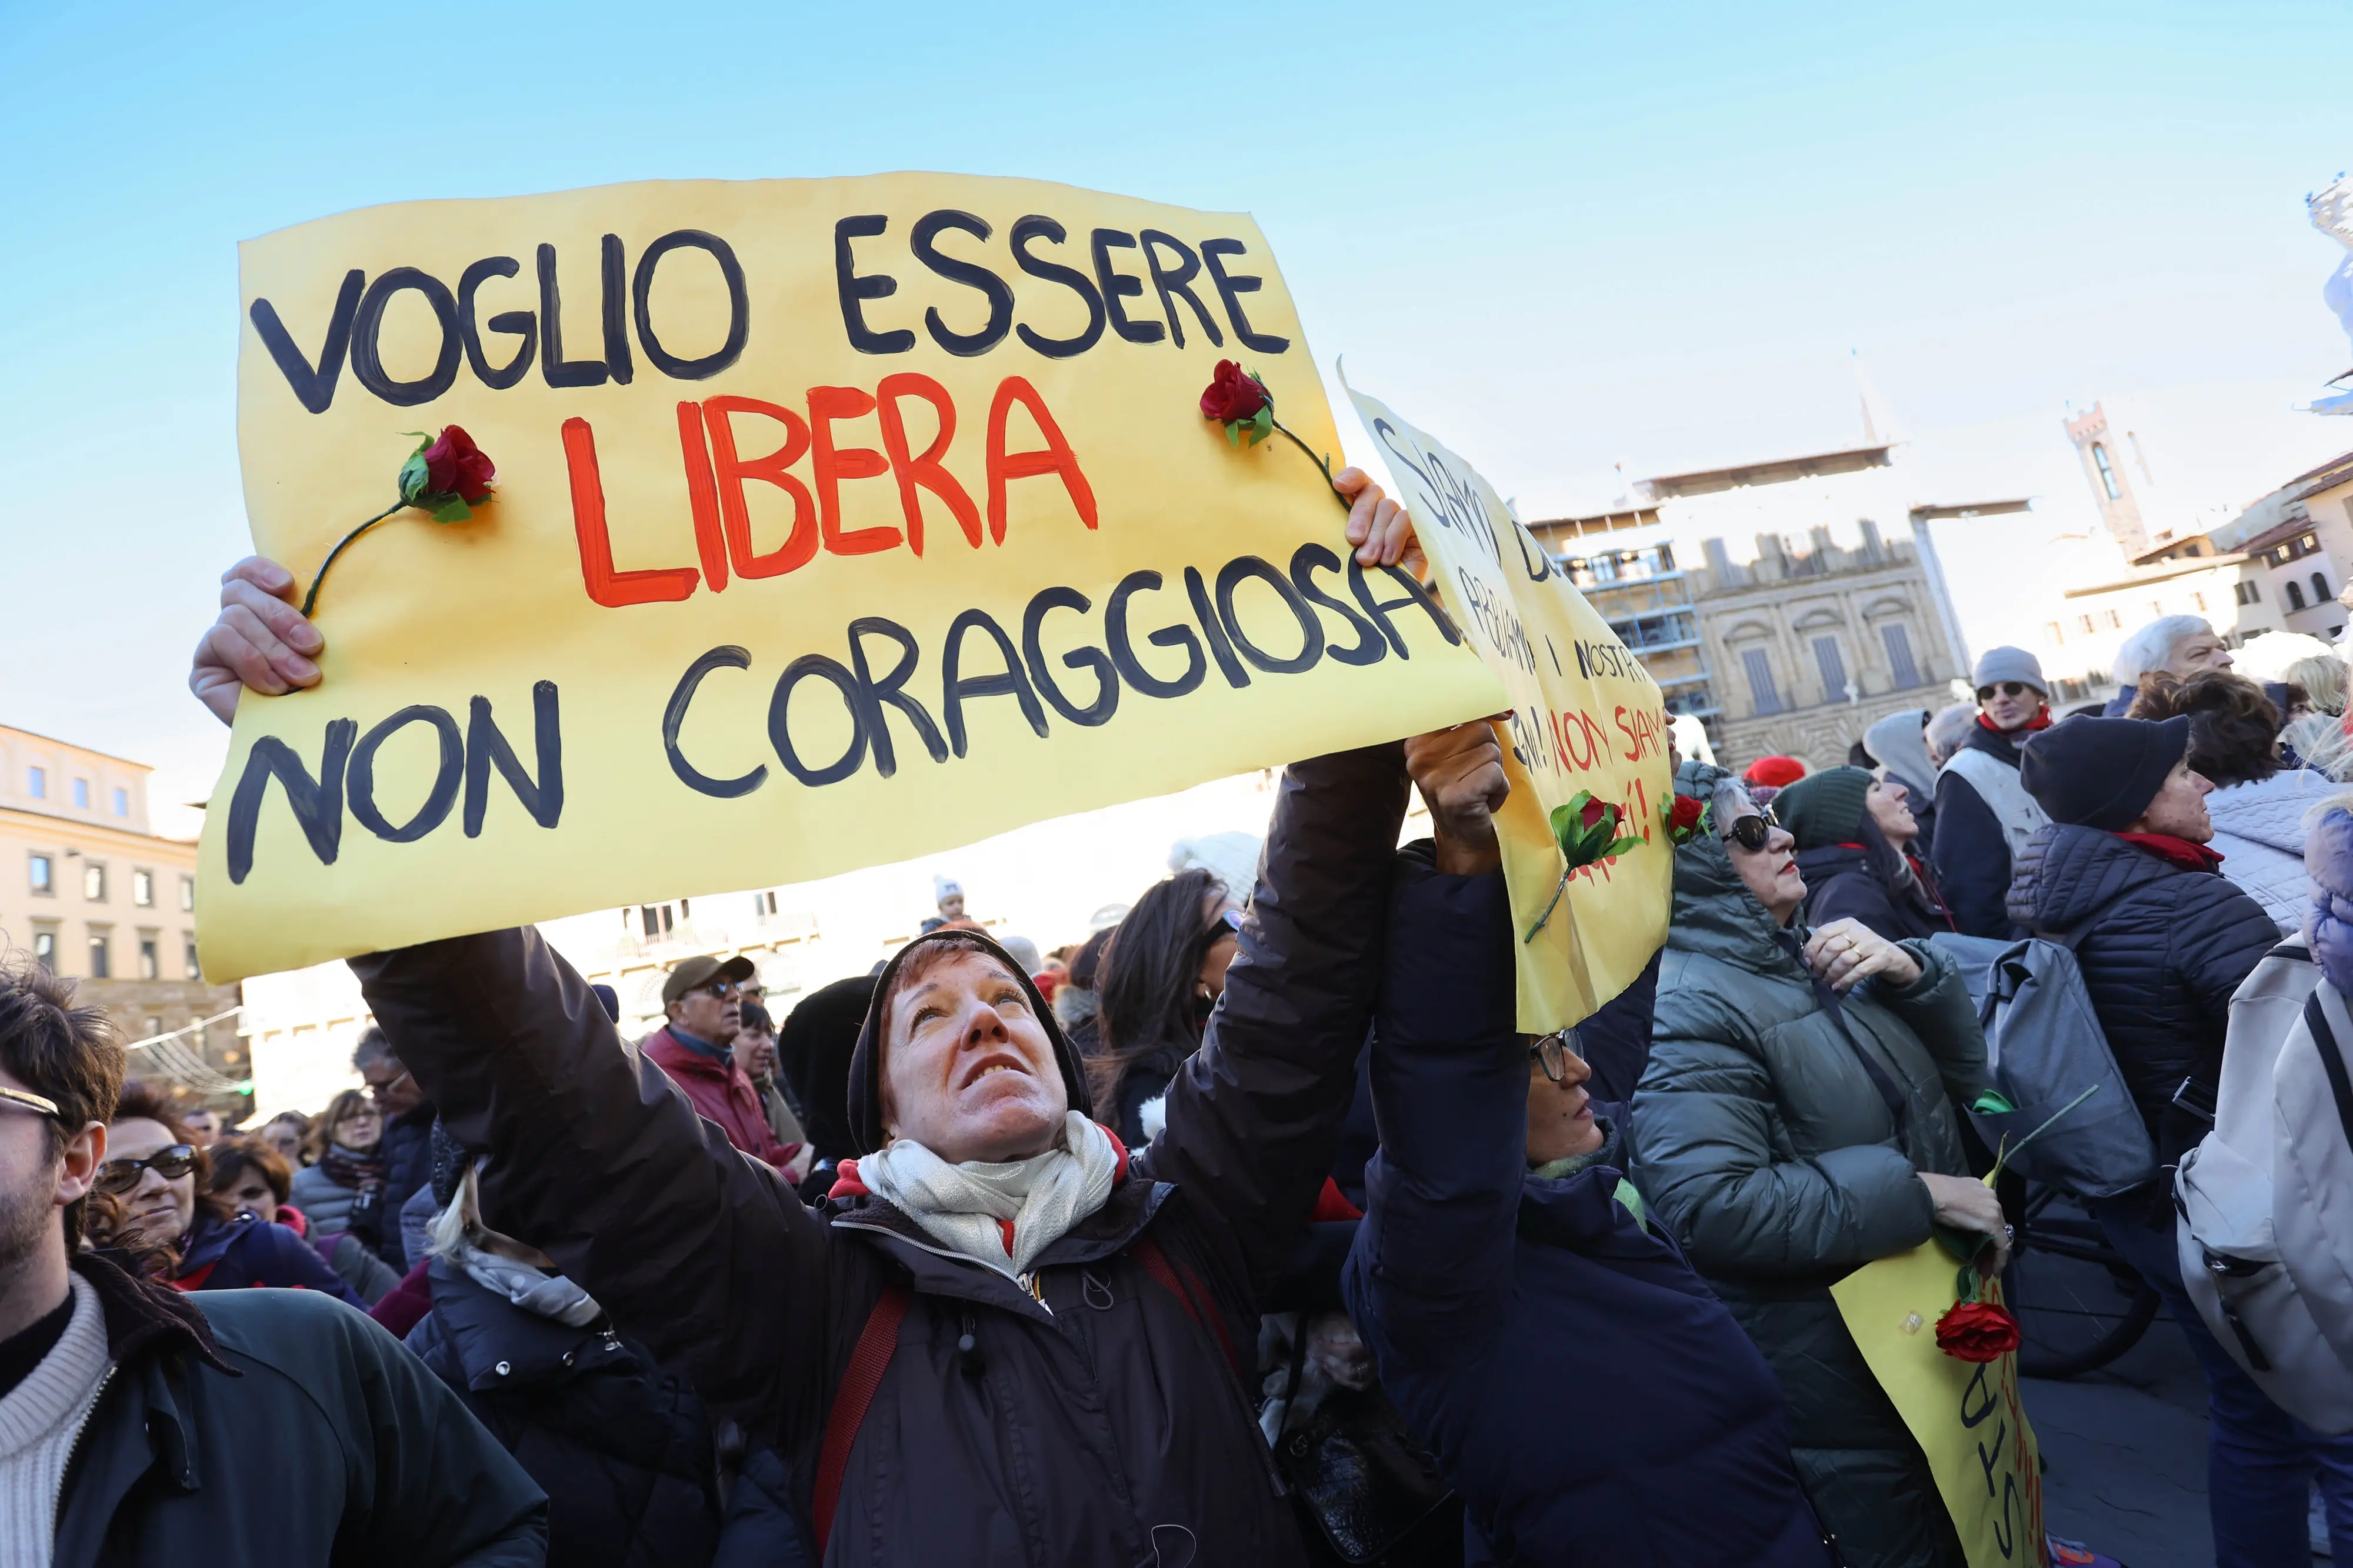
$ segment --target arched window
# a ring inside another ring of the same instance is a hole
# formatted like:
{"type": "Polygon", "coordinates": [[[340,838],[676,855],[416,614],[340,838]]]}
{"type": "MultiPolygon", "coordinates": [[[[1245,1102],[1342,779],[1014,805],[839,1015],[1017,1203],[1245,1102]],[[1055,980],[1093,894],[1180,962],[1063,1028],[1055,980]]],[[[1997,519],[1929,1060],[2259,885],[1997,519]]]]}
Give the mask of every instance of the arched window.
{"type": "Polygon", "coordinates": [[[2285,582],[2285,591],[2290,613],[2300,611],[2306,607],[2302,587],[2295,579],[2291,578],[2285,582]]]}
{"type": "Polygon", "coordinates": [[[2113,500],[2120,499],[2121,491],[2107,452],[2103,443],[2094,442],[2090,448],[2106,499],[2113,500]]]}
{"type": "Polygon", "coordinates": [[[2314,605],[2325,604],[2331,597],[2325,574],[2316,571],[2309,575],[2314,605]]]}

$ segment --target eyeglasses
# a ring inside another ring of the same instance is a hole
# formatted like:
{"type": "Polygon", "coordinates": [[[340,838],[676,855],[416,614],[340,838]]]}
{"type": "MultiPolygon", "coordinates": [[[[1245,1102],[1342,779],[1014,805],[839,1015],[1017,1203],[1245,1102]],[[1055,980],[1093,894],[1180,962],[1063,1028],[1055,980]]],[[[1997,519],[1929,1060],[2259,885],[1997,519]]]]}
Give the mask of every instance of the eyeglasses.
{"type": "Polygon", "coordinates": [[[139,1184],[145,1171],[152,1169],[167,1182],[187,1175],[195,1166],[196,1152],[191,1145],[176,1143],[142,1160],[110,1159],[100,1166],[93,1184],[99,1190],[112,1194],[127,1193],[139,1184]]]}
{"type": "Polygon", "coordinates": [[[2015,699],[2034,689],[2023,682],[2012,680],[1978,688],[1976,693],[1977,700],[1981,703],[1991,700],[1997,692],[2003,696],[2015,699]]]}
{"type": "Polygon", "coordinates": [[[380,1084],[369,1084],[369,1094],[379,1100],[394,1090],[405,1080],[414,1083],[413,1074],[405,1068],[397,1076],[380,1084]]]}
{"type": "Polygon", "coordinates": [[[1725,829],[1724,837],[1750,853],[1761,852],[1767,847],[1773,829],[1778,826],[1778,819],[1768,806],[1761,815],[1746,815],[1737,818],[1725,829]]]}
{"type": "Polygon", "coordinates": [[[738,998],[745,989],[734,982],[719,981],[695,990],[723,1001],[738,998]]]}
{"type": "Polygon", "coordinates": [[[1221,909],[1209,919],[1199,940],[1203,946],[1211,945],[1229,933],[1239,935],[1243,927],[1243,917],[1240,910],[1230,907],[1221,909]]]}
{"type": "Polygon", "coordinates": [[[1568,1058],[1573,1056],[1581,1061],[1585,1058],[1581,1039],[1575,1028],[1571,1027],[1542,1037],[1530,1048],[1531,1058],[1539,1064],[1547,1079],[1556,1083],[1567,1082],[1568,1077],[1567,1064],[1568,1058]]]}
{"type": "Polygon", "coordinates": [[[60,1109],[56,1102],[43,1096],[29,1091],[0,1087],[0,1104],[15,1105],[54,1119],[60,1117],[60,1109]]]}

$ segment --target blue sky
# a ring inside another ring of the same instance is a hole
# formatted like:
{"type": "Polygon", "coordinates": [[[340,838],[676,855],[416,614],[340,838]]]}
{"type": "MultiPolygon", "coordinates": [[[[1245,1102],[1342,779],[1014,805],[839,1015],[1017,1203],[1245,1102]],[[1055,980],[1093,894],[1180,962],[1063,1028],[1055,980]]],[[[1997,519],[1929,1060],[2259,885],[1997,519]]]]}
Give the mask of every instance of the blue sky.
{"type": "Polygon", "coordinates": [[[2353,441],[2353,429],[2291,411],[2353,358],[2317,298],[2335,247],[2306,227],[2301,198],[2353,163],[2341,63],[2353,57],[2353,16],[2342,4],[1925,7],[1554,6],[651,5],[56,6],[0,1],[0,539],[8,566],[0,720],[162,763],[164,799],[204,794],[222,742],[181,685],[220,569],[246,549],[233,432],[237,240],[350,206],[416,197],[504,195],[644,177],[836,174],[913,167],[1037,176],[1259,216],[1322,357],[1470,457],[1531,516],[1607,499],[1630,476],[1847,441],[1858,433],[1848,351],[1859,350],[1904,432],[1936,458],[1922,482],[2084,506],[2056,423],[2064,399],[2142,397],[2168,431],[2155,458],[2197,500],[2246,500],[2353,441]]]}

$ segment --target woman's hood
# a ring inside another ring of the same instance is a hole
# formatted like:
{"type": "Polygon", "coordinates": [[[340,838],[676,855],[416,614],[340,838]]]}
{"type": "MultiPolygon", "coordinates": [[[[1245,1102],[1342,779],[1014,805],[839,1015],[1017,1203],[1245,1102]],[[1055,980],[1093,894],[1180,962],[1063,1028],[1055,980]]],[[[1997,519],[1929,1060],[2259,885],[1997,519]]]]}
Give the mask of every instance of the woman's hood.
{"type": "Polygon", "coordinates": [[[1886,716],[1867,728],[1863,740],[1865,749],[1915,795],[1932,795],[1938,770],[1928,755],[1925,736],[1925,722],[1930,715],[1926,710],[1909,710],[1886,716]]]}

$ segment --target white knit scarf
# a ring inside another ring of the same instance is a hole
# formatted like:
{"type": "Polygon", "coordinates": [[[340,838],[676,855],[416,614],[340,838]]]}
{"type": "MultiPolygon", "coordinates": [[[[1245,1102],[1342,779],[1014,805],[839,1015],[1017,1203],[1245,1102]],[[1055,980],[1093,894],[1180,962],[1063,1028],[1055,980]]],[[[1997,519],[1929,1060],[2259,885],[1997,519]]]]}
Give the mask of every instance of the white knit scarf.
{"type": "Polygon", "coordinates": [[[1061,1145],[1020,1162],[948,1163],[920,1144],[903,1138],[858,1162],[858,1176],[868,1189],[905,1214],[943,1246],[1011,1277],[1020,1277],[1040,1253],[1107,1201],[1120,1163],[1116,1147],[1104,1130],[1082,1112],[1067,1112],[1061,1145]],[[1008,1248],[1000,1221],[1012,1221],[1012,1246],[1008,1248]]]}

